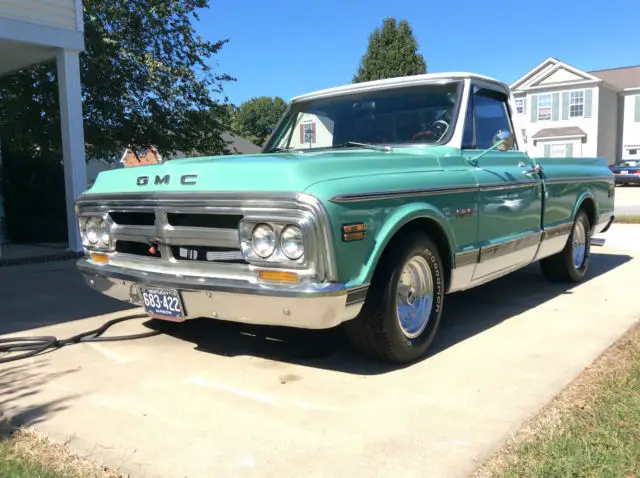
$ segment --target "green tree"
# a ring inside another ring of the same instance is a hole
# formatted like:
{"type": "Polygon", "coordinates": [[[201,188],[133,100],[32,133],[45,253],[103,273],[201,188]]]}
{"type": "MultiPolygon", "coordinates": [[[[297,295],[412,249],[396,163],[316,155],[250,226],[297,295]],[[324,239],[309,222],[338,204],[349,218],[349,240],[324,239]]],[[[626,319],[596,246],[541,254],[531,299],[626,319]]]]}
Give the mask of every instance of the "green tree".
{"type": "Polygon", "coordinates": [[[264,145],[271,132],[286,109],[287,106],[286,101],[279,97],[269,97],[263,96],[250,99],[244,102],[237,108],[233,112],[232,128],[235,133],[260,146],[264,145]]]}
{"type": "MultiPolygon", "coordinates": [[[[236,80],[229,75],[214,72],[208,65],[208,60],[219,51],[228,40],[209,42],[196,35],[192,22],[198,19],[198,9],[209,7],[207,0],[83,0],[85,29],[85,51],[80,55],[84,122],[87,157],[119,157],[126,146],[142,148],[154,143],[163,153],[194,149],[208,153],[222,152],[224,146],[220,134],[228,128],[224,106],[215,97],[223,93],[223,82],[236,80]]],[[[0,128],[2,140],[23,151],[36,148],[59,153],[61,149],[56,63],[50,61],[0,80],[0,128]]]]}
{"type": "Polygon", "coordinates": [[[418,45],[411,28],[407,20],[401,20],[398,24],[394,18],[385,18],[381,28],[376,28],[370,36],[367,52],[363,55],[356,75],[354,75],[352,82],[356,83],[394,77],[424,74],[427,70],[426,63],[422,54],[418,53],[418,45]]]}

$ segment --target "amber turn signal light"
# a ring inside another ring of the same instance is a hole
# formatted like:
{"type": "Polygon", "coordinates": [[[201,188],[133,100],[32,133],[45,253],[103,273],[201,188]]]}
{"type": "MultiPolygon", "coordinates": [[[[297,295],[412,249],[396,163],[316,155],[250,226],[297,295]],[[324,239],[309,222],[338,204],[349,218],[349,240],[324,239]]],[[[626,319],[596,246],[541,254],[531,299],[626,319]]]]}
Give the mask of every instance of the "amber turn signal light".
{"type": "Polygon", "coordinates": [[[365,223],[354,223],[350,224],[346,224],[342,226],[342,233],[343,241],[347,242],[355,240],[361,240],[365,238],[366,234],[366,227],[365,223]]]}
{"type": "Polygon", "coordinates": [[[299,283],[299,278],[298,274],[292,272],[280,271],[262,270],[258,272],[258,278],[263,281],[274,282],[299,283]]]}
{"type": "Polygon", "coordinates": [[[102,254],[93,252],[89,255],[93,261],[97,263],[104,264],[108,263],[109,259],[109,258],[106,254],[102,254]]]}

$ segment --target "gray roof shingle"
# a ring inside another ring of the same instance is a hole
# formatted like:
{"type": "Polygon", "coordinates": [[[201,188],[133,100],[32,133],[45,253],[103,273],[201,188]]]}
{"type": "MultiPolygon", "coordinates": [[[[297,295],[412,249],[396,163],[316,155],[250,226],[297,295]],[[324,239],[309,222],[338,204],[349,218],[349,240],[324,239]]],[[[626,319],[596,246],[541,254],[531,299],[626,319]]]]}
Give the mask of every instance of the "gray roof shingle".
{"type": "Polygon", "coordinates": [[[532,137],[533,139],[549,137],[579,136],[586,136],[586,134],[581,128],[573,126],[568,127],[548,128],[542,129],[536,133],[532,137]]]}
{"type": "Polygon", "coordinates": [[[587,72],[601,79],[605,82],[620,90],[628,88],[640,87],[640,65],[636,66],[633,66],[609,69],[597,70],[587,72]]]}

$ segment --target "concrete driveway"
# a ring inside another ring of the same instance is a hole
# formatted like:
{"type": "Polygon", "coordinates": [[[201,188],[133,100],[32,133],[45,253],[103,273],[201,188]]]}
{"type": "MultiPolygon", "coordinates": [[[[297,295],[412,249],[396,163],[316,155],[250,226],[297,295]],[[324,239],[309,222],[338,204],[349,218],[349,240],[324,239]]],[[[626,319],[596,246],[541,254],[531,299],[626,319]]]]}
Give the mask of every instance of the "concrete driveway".
{"type": "MultiPolygon", "coordinates": [[[[637,282],[640,267],[635,246],[620,250],[594,247],[588,282],[572,288],[546,283],[535,265],[477,289],[448,297],[443,326],[431,357],[409,367],[396,369],[377,365],[353,354],[346,346],[339,330],[311,332],[229,324],[206,319],[177,324],[138,319],[115,326],[111,334],[137,332],[154,328],[165,333],[139,341],[73,345],[41,356],[0,366],[0,408],[60,440],[71,439],[71,446],[104,464],[140,476],[197,477],[224,476],[357,476],[450,477],[465,476],[640,317],[640,304],[624,285],[637,282]]],[[[72,261],[36,266],[0,268],[1,334],[68,336],[97,327],[110,318],[137,312],[90,292],[74,272],[72,261]]],[[[635,226],[619,226],[611,229],[622,238],[635,226]]]]}

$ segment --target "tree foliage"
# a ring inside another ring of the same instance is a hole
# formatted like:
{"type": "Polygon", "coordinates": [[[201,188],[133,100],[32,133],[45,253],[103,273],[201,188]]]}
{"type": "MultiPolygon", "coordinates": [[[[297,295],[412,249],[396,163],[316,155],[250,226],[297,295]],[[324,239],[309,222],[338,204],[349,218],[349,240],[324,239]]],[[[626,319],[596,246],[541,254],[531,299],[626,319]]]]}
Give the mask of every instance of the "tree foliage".
{"type": "Polygon", "coordinates": [[[353,83],[403,76],[423,74],[427,71],[426,63],[422,54],[418,53],[418,45],[409,24],[405,19],[398,22],[393,18],[385,18],[381,28],[376,28],[370,36],[367,50],[361,60],[357,73],[353,78],[353,83]]]}
{"type": "Polygon", "coordinates": [[[269,97],[263,96],[261,97],[253,98],[240,104],[240,106],[233,111],[232,128],[235,133],[260,146],[264,145],[271,132],[286,109],[287,106],[286,101],[279,97],[269,97]]]}
{"type": "MultiPolygon", "coordinates": [[[[225,146],[219,134],[228,129],[227,109],[214,97],[223,93],[223,82],[235,80],[228,75],[214,72],[206,62],[221,49],[228,40],[207,42],[196,34],[192,22],[198,19],[198,9],[209,7],[206,0],[83,0],[85,29],[85,50],[80,56],[84,123],[87,157],[119,157],[126,146],[142,149],[153,143],[164,153],[195,149],[207,153],[221,152],[225,146]]],[[[24,151],[35,148],[59,152],[61,148],[57,74],[55,62],[51,61],[0,79],[0,128],[3,140],[24,151]]]]}

